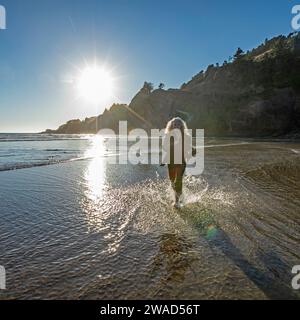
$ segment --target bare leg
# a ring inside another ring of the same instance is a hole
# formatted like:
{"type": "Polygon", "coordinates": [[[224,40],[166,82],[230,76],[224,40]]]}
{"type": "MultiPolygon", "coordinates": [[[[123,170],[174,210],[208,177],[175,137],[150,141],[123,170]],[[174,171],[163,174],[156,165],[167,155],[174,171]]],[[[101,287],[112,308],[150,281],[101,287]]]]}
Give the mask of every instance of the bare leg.
{"type": "Polygon", "coordinates": [[[173,190],[175,191],[175,187],[176,175],[176,168],[174,166],[170,166],[169,164],[168,168],[169,178],[170,179],[173,190]]]}
{"type": "Polygon", "coordinates": [[[185,170],[185,165],[176,165],[174,166],[169,166],[169,177],[171,181],[173,190],[174,190],[175,196],[175,204],[178,204],[181,196],[182,194],[182,185],[183,177],[185,170]]]}

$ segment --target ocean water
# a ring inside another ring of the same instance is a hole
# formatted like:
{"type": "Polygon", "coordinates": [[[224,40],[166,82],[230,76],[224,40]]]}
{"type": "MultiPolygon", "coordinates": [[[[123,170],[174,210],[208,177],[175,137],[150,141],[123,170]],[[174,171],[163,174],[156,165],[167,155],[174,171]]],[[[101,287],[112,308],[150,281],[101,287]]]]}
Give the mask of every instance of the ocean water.
{"type": "Polygon", "coordinates": [[[88,146],[91,137],[87,135],[53,135],[47,134],[43,135],[39,134],[0,134],[0,171],[19,169],[52,164],[77,159],[84,156],[84,154],[88,146]]]}
{"type": "Polygon", "coordinates": [[[201,176],[184,176],[183,206],[179,211],[172,208],[172,194],[167,177],[166,168],[155,165],[113,165],[108,162],[110,153],[105,140],[94,136],[68,135],[61,136],[44,135],[0,134],[0,264],[7,269],[6,290],[0,291],[0,299],[138,299],[279,299],[300,299],[299,291],[292,289],[292,266],[300,264],[300,143],[289,141],[261,141],[237,139],[205,139],[205,170],[201,176]]]}

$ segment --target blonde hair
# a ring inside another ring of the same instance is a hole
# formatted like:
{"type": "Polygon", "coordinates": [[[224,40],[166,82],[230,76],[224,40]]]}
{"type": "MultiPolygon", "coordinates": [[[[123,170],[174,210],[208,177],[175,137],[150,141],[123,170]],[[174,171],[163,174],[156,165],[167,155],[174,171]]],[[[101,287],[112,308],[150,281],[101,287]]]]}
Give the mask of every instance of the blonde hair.
{"type": "Polygon", "coordinates": [[[165,132],[167,134],[171,132],[171,131],[175,129],[179,129],[182,133],[183,135],[188,129],[186,123],[186,122],[179,117],[176,117],[174,118],[168,122],[166,127],[165,132]]]}

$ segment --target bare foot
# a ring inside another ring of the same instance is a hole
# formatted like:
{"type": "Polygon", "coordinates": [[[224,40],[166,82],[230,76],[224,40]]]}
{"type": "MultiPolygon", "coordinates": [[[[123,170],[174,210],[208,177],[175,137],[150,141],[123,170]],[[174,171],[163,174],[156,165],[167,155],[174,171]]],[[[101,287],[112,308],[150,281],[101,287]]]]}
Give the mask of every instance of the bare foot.
{"type": "Polygon", "coordinates": [[[179,209],[181,206],[181,204],[179,200],[178,201],[174,201],[173,206],[175,207],[173,208],[179,209]]]}

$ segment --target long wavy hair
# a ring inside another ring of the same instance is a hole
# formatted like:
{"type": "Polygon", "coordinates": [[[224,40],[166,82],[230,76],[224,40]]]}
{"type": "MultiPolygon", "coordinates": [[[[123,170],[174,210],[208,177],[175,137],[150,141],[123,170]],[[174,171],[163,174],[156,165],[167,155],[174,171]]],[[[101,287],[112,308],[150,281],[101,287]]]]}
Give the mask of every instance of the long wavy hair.
{"type": "Polygon", "coordinates": [[[188,129],[185,121],[179,117],[174,117],[176,118],[171,119],[167,124],[165,131],[166,134],[169,134],[172,130],[177,129],[179,129],[181,131],[182,135],[187,134],[187,131],[188,129]]]}

